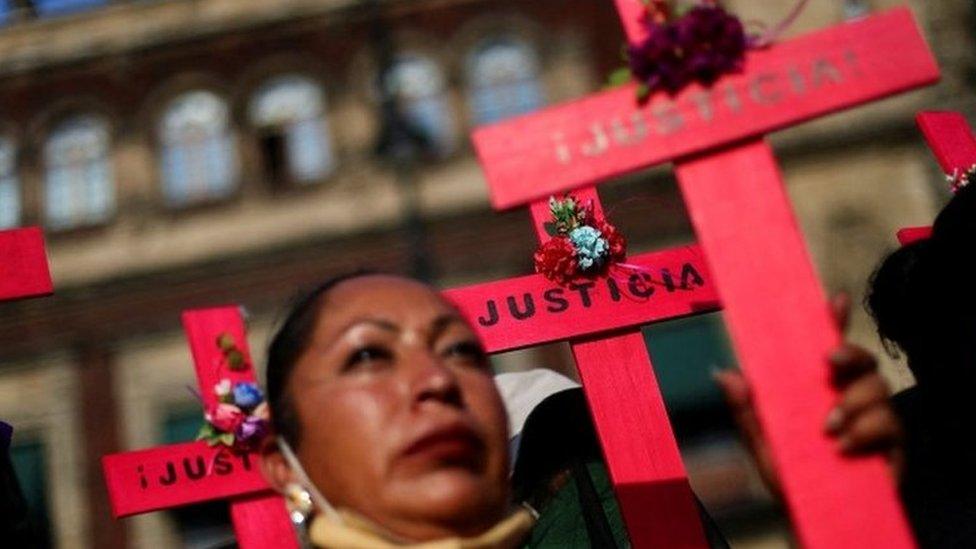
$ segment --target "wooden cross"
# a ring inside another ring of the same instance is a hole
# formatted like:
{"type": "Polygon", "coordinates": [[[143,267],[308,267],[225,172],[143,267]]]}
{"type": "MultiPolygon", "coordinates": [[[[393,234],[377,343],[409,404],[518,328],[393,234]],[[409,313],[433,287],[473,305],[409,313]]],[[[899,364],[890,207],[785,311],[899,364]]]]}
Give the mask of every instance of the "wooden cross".
{"type": "Polygon", "coordinates": [[[11,300],[46,296],[53,294],[53,287],[46,256],[42,231],[37,227],[0,231],[0,302],[11,300]]]}
{"type": "MultiPolygon", "coordinates": [[[[198,441],[105,456],[102,463],[114,516],[118,518],[180,506],[220,499],[230,499],[231,516],[239,546],[243,549],[297,548],[298,544],[282,499],[266,483],[261,473],[256,453],[236,453],[198,441]]],[[[205,407],[216,402],[214,387],[222,379],[239,382],[256,380],[247,342],[244,322],[238,306],[186,311],[182,318],[194,361],[202,403],[205,407]],[[229,368],[217,340],[228,333],[244,356],[246,367],[238,372],[229,368]]]]}
{"type": "MultiPolygon", "coordinates": [[[[574,188],[590,186],[619,175],[669,161],[675,163],[679,184],[722,300],[739,359],[753,391],[756,408],[776,466],[798,538],[803,546],[812,548],[907,547],[914,546],[893,485],[881,459],[850,460],[840,457],[835,444],[823,434],[823,422],[838,398],[829,383],[825,356],[841,342],[782,184],[782,179],[765,133],[937,81],[940,71],[909,10],[903,8],[821,31],[749,53],[745,72],[725,77],[710,89],[693,86],[673,98],[658,93],[645,105],[637,104],[635,84],[477,130],[473,141],[489,183],[495,208],[514,207],[574,188]]],[[[637,44],[643,37],[643,0],[615,0],[630,41],[637,44]]],[[[615,376],[614,361],[606,355],[603,376],[615,376]]],[[[605,449],[611,466],[620,457],[605,449]]],[[[629,504],[617,489],[626,516],[629,504]]],[[[600,430],[601,414],[593,410],[600,430]]],[[[621,401],[635,397],[620,393],[621,401]]],[[[625,416],[610,421],[630,421],[625,416]]]]}
{"type": "MultiPolygon", "coordinates": [[[[976,139],[967,121],[959,112],[922,112],[917,115],[916,120],[924,136],[944,173],[950,176],[957,173],[964,173],[976,163],[976,139]]],[[[897,236],[902,245],[929,238],[932,232],[932,227],[912,227],[899,230],[897,236]]]]}

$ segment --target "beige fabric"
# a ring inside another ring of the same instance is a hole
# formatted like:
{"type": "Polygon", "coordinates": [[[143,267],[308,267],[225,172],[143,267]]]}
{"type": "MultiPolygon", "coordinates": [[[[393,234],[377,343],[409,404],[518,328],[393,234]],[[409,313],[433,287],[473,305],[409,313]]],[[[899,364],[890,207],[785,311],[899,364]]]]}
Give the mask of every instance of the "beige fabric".
{"type": "Polygon", "coordinates": [[[315,547],[323,549],[489,549],[512,549],[520,546],[527,537],[534,524],[534,519],[529,511],[523,509],[514,513],[491,529],[480,536],[469,538],[454,538],[422,543],[404,543],[395,541],[382,534],[379,529],[367,521],[355,516],[342,513],[344,523],[340,524],[318,515],[313,521],[309,531],[310,540],[315,547]]]}

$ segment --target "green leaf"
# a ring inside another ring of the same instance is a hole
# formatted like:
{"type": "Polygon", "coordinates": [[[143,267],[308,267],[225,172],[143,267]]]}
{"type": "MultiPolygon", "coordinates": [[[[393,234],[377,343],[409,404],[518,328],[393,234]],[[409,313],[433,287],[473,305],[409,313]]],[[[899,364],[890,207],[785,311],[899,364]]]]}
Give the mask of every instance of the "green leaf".
{"type": "Polygon", "coordinates": [[[222,433],[218,438],[219,443],[228,446],[233,446],[235,441],[235,437],[233,433],[222,433]]]}
{"type": "Polygon", "coordinates": [[[199,430],[195,440],[208,440],[215,435],[215,431],[212,425],[208,422],[204,422],[201,426],[199,430]]]}
{"type": "Polygon", "coordinates": [[[246,361],[244,355],[240,350],[235,349],[230,351],[226,356],[229,368],[234,371],[238,371],[244,369],[246,365],[246,361]]]}
{"type": "Polygon", "coordinates": [[[638,100],[642,103],[646,102],[650,97],[653,91],[646,84],[642,84],[638,87],[637,92],[638,100]]]}
{"type": "Polygon", "coordinates": [[[545,222],[543,226],[547,234],[552,237],[557,237],[560,233],[556,223],[552,222],[545,222]]]}
{"type": "Polygon", "coordinates": [[[220,349],[226,352],[233,350],[236,346],[233,338],[230,334],[225,332],[219,335],[217,339],[217,344],[220,349]]]}
{"type": "Polygon", "coordinates": [[[628,67],[622,67],[615,70],[610,74],[606,87],[609,88],[616,88],[630,83],[633,79],[633,75],[628,67]]]}

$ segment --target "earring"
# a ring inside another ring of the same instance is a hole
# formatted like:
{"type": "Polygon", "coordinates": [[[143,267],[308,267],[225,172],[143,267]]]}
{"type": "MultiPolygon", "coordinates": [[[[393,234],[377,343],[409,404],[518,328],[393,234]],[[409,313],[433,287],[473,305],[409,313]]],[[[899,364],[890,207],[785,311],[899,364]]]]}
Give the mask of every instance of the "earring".
{"type": "Polygon", "coordinates": [[[296,527],[303,527],[312,513],[314,508],[311,495],[304,487],[297,483],[291,483],[286,486],[284,495],[291,520],[296,527]]]}

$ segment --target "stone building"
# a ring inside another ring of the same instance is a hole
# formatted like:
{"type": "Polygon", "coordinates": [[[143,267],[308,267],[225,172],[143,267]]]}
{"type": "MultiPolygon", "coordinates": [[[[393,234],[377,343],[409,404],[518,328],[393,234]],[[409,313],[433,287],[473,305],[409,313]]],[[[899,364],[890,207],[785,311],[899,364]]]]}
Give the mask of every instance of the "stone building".
{"type": "MultiPolygon", "coordinates": [[[[46,230],[57,297],[0,305],[0,416],[17,427],[14,455],[41,529],[56,547],[206,547],[227,537],[223,504],[112,521],[97,459],[104,454],[189,438],[201,414],[187,387],[195,382],[179,323],[181,309],[240,302],[251,314],[251,343],[258,356],[288,297],[328,275],[362,266],[406,273],[422,262],[438,284],[448,286],[529,272],[533,242],[526,212],[493,213],[466,135],[474,127],[597,91],[618,64],[623,38],[611,2],[592,0],[0,0],[0,228],[40,223],[46,230]],[[429,140],[425,155],[413,166],[398,165],[376,154],[381,132],[377,43],[387,32],[395,50],[388,79],[405,115],[429,140]]],[[[860,295],[867,277],[901,226],[927,223],[947,197],[939,172],[913,127],[913,112],[923,108],[956,109],[972,115],[975,8],[964,0],[911,1],[945,72],[940,85],[798,127],[773,137],[800,221],[827,289],[860,295]]],[[[733,362],[718,315],[654,327],[651,347],[697,491],[737,540],[784,547],[782,520],[763,494],[708,375],[708,368],[733,362]]],[[[603,191],[611,215],[639,251],[694,240],[669,171],[656,168],[609,184],[603,191]]],[[[891,0],[819,0],[811,3],[787,34],[818,28],[900,4],[891,0]]],[[[566,349],[554,345],[499,357],[499,368],[546,366],[573,372],[566,349]]],[[[773,22],[786,15],[790,4],[740,0],[728,3],[746,19],[773,22]]],[[[865,314],[854,315],[853,339],[880,352],[865,314]]],[[[888,371],[896,388],[911,382],[893,361],[888,371]]]]}

